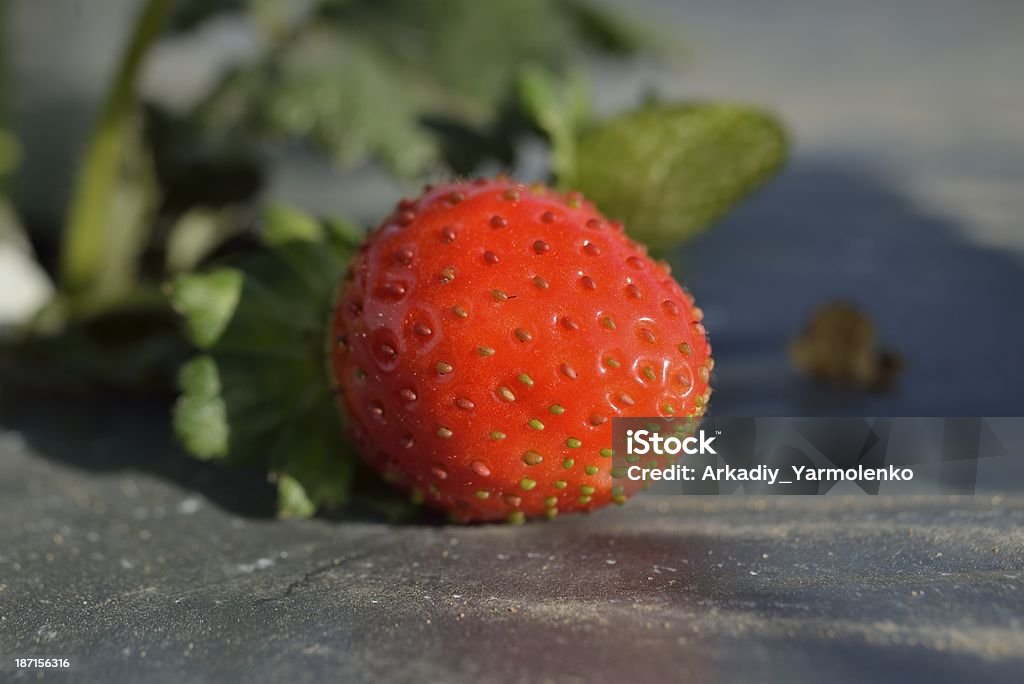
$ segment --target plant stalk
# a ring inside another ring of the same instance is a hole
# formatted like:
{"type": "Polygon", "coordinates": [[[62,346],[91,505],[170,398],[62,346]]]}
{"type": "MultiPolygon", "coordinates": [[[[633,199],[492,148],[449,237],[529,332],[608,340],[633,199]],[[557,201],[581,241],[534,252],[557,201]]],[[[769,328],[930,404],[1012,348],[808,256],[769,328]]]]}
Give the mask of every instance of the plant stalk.
{"type": "Polygon", "coordinates": [[[148,0],[139,15],[129,41],[120,60],[115,78],[104,100],[100,114],[90,135],[83,163],[77,175],[68,213],[60,258],[60,282],[63,290],[74,299],[87,298],[94,293],[104,268],[104,258],[109,246],[108,223],[125,147],[136,108],[136,82],[141,65],[149,49],[159,35],[173,5],[173,0],[148,0]]]}

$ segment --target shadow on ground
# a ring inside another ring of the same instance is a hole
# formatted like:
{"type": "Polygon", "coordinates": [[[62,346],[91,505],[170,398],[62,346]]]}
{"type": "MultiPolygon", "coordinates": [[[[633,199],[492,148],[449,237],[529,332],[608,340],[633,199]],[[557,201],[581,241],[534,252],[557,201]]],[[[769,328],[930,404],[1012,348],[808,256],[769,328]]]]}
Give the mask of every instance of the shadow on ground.
{"type": "Polygon", "coordinates": [[[175,442],[169,423],[170,407],[164,398],[127,397],[110,393],[98,393],[87,398],[29,391],[12,396],[8,393],[0,394],[0,429],[18,431],[36,453],[87,471],[109,472],[127,470],[151,474],[197,492],[220,507],[248,517],[272,517],[274,513],[275,489],[267,482],[266,473],[254,468],[234,468],[189,457],[175,442]]]}
{"type": "MultiPolygon", "coordinates": [[[[249,518],[276,518],[276,488],[262,468],[199,460],[189,455],[178,444],[170,426],[171,400],[164,396],[129,396],[112,392],[97,392],[93,395],[45,393],[35,389],[16,392],[0,392],[0,430],[15,430],[36,454],[83,470],[103,473],[127,471],[151,475],[197,493],[224,510],[249,518]]],[[[366,467],[358,466],[356,474],[359,497],[348,507],[334,511],[321,511],[321,518],[359,522],[379,522],[437,526],[446,522],[443,515],[409,505],[405,496],[384,483],[366,467]]]]}
{"type": "Polygon", "coordinates": [[[965,239],[971,229],[923,212],[878,179],[847,168],[799,162],[713,230],[676,254],[678,270],[705,310],[716,359],[712,409],[719,415],[769,416],[774,415],[995,416],[1024,415],[1024,354],[1024,318],[1018,314],[1024,285],[1024,255],[973,245],[965,239]],[[898,348],[908,364],[895,389],[885,394],[835,390],[808,382],[791,370],[784,349],[816,307],[830,299],[854,300],[875,319],[884,345],[898,348]]]}

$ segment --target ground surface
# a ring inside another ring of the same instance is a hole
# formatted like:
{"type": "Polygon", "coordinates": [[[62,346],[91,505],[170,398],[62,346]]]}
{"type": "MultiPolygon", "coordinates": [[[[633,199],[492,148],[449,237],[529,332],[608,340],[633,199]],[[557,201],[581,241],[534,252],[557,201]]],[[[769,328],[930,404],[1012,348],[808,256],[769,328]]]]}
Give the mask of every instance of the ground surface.
{"type": "Polygon", "coordinates": [[[640,497],[621,509],[522,527],[395,526],[372,520],[285,522],[272,520],[270,490],[255,473],[232,473],[188,459],[172,446],[156,407],[94,402],[51,402],[45,416],[28,404],[0,403],[6,426],[0,444],[0,654],[67,656],[76,664],[69,680],[133,682],[318,681],[651,681],[744,682],[769,678],[789,681],[1014,682],[1024,666],[1024,496],[1002,495],[963,497],[640,497]]]}

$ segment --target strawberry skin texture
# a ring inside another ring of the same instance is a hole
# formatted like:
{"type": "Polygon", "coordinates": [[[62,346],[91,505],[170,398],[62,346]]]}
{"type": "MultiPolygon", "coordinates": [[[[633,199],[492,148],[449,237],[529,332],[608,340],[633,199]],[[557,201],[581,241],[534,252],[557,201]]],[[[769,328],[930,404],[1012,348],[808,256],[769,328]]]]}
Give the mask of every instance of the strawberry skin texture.
{"type": "Polygon", "coordinates": [[[565,196],[540,186],[526,186],[501,178],[428,187],[420,199],[403,201],[362,246],[339,290],[332,318],[331,370],[354,437],[364,458],[390,481],[461,522],[523,519],[591,509],[626,499],[640,484],[611,477],[612,418],[628,416],[701,416],[707,408],[712,360],[700,310],[667,270],[575,192],[565,196]]]}

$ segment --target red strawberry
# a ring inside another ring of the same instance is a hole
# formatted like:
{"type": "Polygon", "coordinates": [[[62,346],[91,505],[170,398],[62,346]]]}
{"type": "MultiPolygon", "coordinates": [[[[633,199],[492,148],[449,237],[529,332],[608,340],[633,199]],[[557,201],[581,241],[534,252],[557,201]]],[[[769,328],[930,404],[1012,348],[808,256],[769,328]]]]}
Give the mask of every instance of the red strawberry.
{"type": "Polygon", "coordinates": [[[334,311],[332,369],[364,457],[387,478],[462,521],[509,520],[590,509],[625,499],[638,485],[627,480],[611,480],[612,417],[703,415],[709,397],[710,347],[694,299],[614,223],[581,198],[499,179],[456,183],[428,189],[418,200],[404,200],[363,246],[341,288],[334,311]]]}

